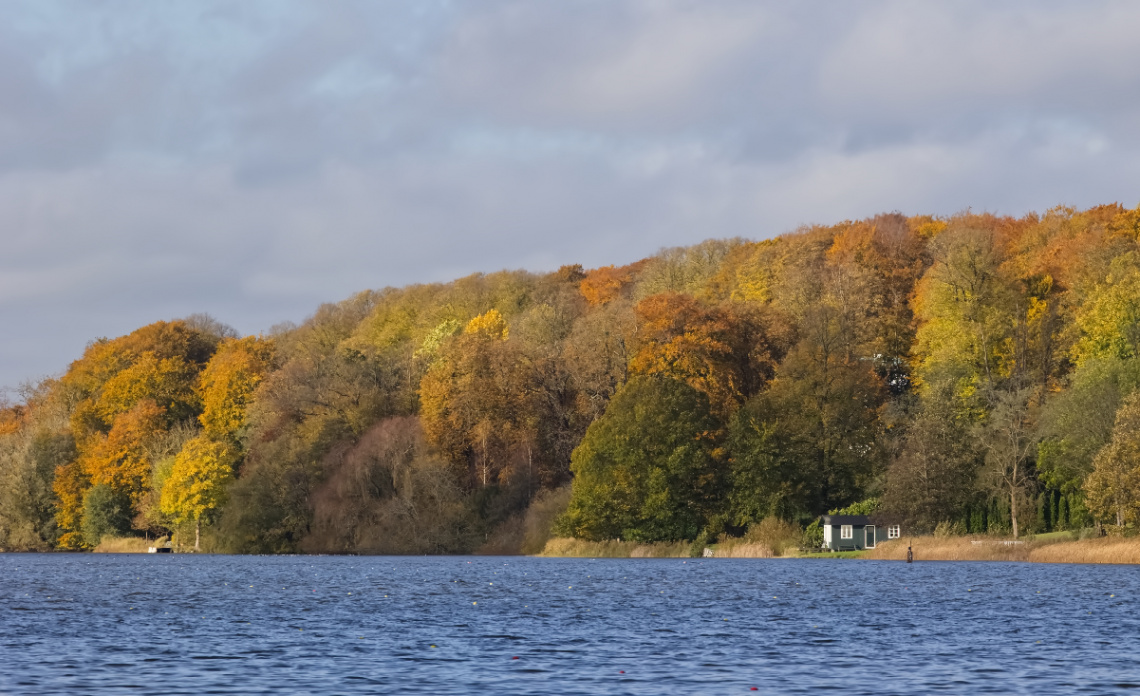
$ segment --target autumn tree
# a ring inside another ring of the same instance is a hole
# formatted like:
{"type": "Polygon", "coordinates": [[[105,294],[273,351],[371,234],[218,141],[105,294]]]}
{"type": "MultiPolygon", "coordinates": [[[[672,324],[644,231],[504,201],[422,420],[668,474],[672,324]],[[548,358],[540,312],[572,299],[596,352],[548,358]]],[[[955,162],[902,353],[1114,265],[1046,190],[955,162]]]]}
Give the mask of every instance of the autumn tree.
{"type": "Polygon", "coordinates": [[[835,298],[848,314],[854,314],[856,340],[864,354],[872,356],[878,372],[892,394],[908,393],[910,385],[910,354],[916,331],[911,301],[917,282],[929,264],[926,242],[907,219],[898,214],[887,214],[844,227],[836,236],[828,253],[829,265],[852,269],[847,273],[837,274],[835,298]]]}
{"type": "Polygon", "coordinates": [[[991,230],[962,227],[952,227],[938,236],[932,244],[935,262],[919,284],[915,301],[916,313],[922,321],[916,337],[920,379],[930,382],[946,379],[954,381],[962,393],[973,393],[980,389],[994,389],[1009,372],[1009,344],[1017,298],[1009,280],[1001,270],[1002,259],[1000,246],[991,230]]]}
{"type": "Polygon", "coordinates": [[[1096,287],[1077,313],[1074,321],[1082,336],[1073,351],[1075,360],[1080,363],[1093,358],[1114,358],[1127,359],[1140,356],[1140,254],[1131,253],[1114,259],[1108,276],[1096,287]]]}
{"type": "Polygon", "coordinates": [[[980,463],[972,442],[971,421],[961,418],[951,384],[942,383],[925,393],[915,405],[915,412],[903,421],[902,426],[906,430],[899,448],[892,458],[886,475],[886,487],[882,502],[884,510],[903,517],[915,530],[932,532],[938,524],[958,518],[975,497],[977,472],[980,463]]]}
{"type": "Polygon", "coordinates": [[[465,477],[481,487],[499,483],[501,477],[510,473],[509,461],[511,445],[525,435],[529,396],[522,382],[524,378],[514,347],[508,343],[509,329],[501,314],[493,309],[472,319],[462,333],[425,375],[420,392],[423,424],[429,440],[455,462],[463,464],[465,477]]]}
{"type": "Polygon", "coordinates": [[[188,442],[176,458],[169,476],[162,490],[161,510],[179,524],[195,523],[195,550],[200,548],[201,522],[221,506],[225,499],[226,488],[232,478],[233,453],[228,445],[201,436],[188,442]]]}
{"type": "Polygon", "coordinates": [[[687,295],[666,293],[648,297],[637,304],[638,332],[638,347],[630,361],[630,373],[665,376],[683,381],[707,395],[715,411],[723,416],[731,414],[743,400],[755,393],[770,378],[786,348],[787,332],[771,312],[734,305],[709,307],[687,295]]]}
{"type": "Polygon", "coordinates": [[[202,413],[198,418],[206,435],[216,440],[227,440],[236,444],[242,439],[248,427],[247,411],[257,388],[272,368],[273,356],[273,342],[252,337],[224,340],[199,377],[202,403],[202,413]]]}
{"type": "Polygon", "coordinates": [[[447,463],[431,452],[418,419],[412,415],[386,419],[375,425],[353,446],[330,453],[327,469],[330,475],[314,493],[313,532],[303,541],[303,549],[313,552],[368,553],[463,553],[471,550],[479,527],[470,499],[459,486],[447,463]]]}
{"type": "Polygon", "coordinates": [[[55,521],[56,503],[53,485],[57,468],[75,459],[75,440],[66,428],[67,416],[52,391],[56,384],[54,380],[48,380],[24,390],[24,404],[0,409],[0,547],[10,550],[36,551],[48,549],[56,545],[59,532],[55,521]]]}
{"type": "Polygon", "coordinates": [[[590,270],[580,282],[580,291],[582,295],[591,306],[601,306],[632,293],[632,284],[644,266],[644,261],[622,267],[608,266],[590,270]]]}
{"type": "Polygon", "coordinates": [[[590,313],[575,322],[564,344],[563,363],[575,392],[577,414],[585,422],[581,430],[602,415],[613,395],[627,379],[630,361],[635,349],[637,329],[637,320],[632,304],[626,301],[617,301],[590,313]]]}
{"type": "Polygon", "coordinates": [[[647,260],[639,275],[635,298],[640,299],[659,294],[676,293],[705,298],[713,294],[711,287],[723,264],[736,248],[744,244],[742,239],[730,239],[726,240],[710,239],[692,246],[665,249],[647,260]]]}

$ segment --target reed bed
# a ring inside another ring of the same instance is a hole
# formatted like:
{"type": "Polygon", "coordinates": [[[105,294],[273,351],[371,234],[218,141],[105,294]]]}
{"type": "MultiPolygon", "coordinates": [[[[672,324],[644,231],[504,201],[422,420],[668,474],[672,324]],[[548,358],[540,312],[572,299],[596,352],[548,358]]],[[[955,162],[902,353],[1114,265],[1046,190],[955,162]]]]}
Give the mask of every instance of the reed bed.
{"type": "Polygon", "coordinates": [[[1140,538],[1115,538],[1109,537],[1056,543],[1031,550],[1029,560],[1033,562],[1050,563],[1130,564],[1140,564],[1140,538]]]}
{"type": "Polygon", "coordinates": [[[157,542],[136,537],[118,537],[104,536],[97,547],[92,551],[96,553],[147,553],[149,546],[155,546],[157,542]]]}
{"type": "Polygon", "coordinates": [[[908,544],[913,547],[915,561],[1030,561],[1030,554],[1037,546],[1047,542],[1023,541],[1007,544],[1005,540],[982,536],[970,537],[916,537],[879,543],[876,548],[866,552],[861,558],[880,560],[906,560],[908,544]]]}
{"type": "Polygon", "coordinates": [[[802,532],[797,525],[769,516],[757,523],[751,524],[742,537],[731,537],[722,533],[715,547],[715,557],[744,558],[768,558],[784,556],[795,551],[802,538],[802,532]]]}
{"type": "Polygon", "coordinates": [[[769,545],[761,542],[749,542],[741,540],[729,540],[717,544],[714,554],[716,558],[772,558],[777,556],[769,545]]]}
{"type": "Polygon", "coordinates": [[[958,537],[916,537],[880,543],[877,548],[864,553],[863,558],[883,560],[905,560],[908,543],[912,546],[916,561],[1022,561],[1048,563],[1077,563],[1140,564],[1140,538],[1122,538],[1118,537],[1075,539],[1075,533],[1027,538],[1016,542],[1010,540],[984,536],[958,537]]]}
{"type": "Polygon", "coordinates": [[[539,556],[556,557],[621,558],[680,558],[689,557],[691,545],[689,542],[663,542],[646,544],[622,540],[591,541],[569,538],[556,537],[548,541],[539,556]]]}

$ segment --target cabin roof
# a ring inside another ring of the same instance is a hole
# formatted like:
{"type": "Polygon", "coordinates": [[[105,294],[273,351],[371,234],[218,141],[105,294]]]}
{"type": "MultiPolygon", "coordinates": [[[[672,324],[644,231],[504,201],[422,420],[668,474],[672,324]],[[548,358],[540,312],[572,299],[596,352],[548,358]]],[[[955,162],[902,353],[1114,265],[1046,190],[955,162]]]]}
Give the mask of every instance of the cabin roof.
{"type": "Polygon", "coordinates": [[[871,524],[870,517],[862,515],[823,515],[821,518],[823,524],[828,525],[845,525],[864,526],[871,524]]]}

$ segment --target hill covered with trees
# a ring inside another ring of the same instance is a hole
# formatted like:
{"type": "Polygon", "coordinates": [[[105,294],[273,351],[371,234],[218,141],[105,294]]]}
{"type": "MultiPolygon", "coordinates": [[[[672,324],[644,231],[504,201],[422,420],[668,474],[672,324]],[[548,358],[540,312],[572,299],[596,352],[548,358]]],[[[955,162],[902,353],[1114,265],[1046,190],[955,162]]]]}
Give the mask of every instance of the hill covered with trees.
{"type": "Polygon", "coordinates": [[[176,533],[183,542],[233,552],[441,553],[538,551],[551,530],[585,539],[684,540],[738,534],[767,517],[805,524],[828,510],[863,502],[906,520],[912,529],[1026,533],[1102,524],[1136,525],[1140,496],[1140,210],[1108,204],[1083,211],[1063,207],[1019,218],[967,213],[944,219],[886,214],[862,221],[804,228],[768,241],[718,240],[666,251],[628,266],[478,274],[447,283],[366,291],[264,335],[244,337],[205,316],[148,325],[120,338],[95,340],[62,376],[25,388],[21,402],[0,409],[0,549],[91,549],[104,536],[176,533]]]}

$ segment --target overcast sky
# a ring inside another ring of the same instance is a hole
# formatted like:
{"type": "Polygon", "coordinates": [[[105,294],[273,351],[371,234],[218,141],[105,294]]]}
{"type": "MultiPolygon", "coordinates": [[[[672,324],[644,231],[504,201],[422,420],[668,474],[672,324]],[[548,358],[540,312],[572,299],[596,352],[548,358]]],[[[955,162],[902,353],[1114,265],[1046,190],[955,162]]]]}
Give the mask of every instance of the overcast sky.
{"type": "Polygon", "coordinates": [[[884,211],[948,215],[966,208],[1018,214],[1059,205],[1140,202],[1140,2],[819,2],[696,1],[372,2],[0,1],[0,386],[61,373],[93,337],[120,335],[149,322],[205,311],[245,333],[256,333],[362,289],[450,279],[476,271],[626,263],[666,247],[731,236],[767,238],[806,223],[856,219],[884,211]]]}

